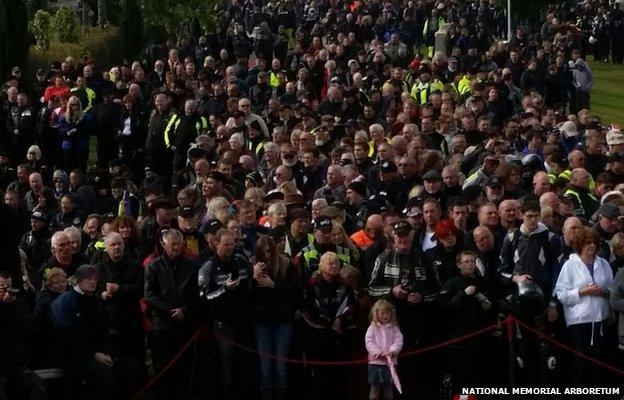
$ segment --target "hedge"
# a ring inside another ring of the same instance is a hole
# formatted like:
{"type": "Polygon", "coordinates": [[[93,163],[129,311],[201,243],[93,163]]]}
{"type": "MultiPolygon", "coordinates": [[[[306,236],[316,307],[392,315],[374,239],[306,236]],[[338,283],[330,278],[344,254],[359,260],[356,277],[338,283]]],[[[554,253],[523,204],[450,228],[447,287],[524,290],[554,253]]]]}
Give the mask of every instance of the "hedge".
{"type": "Polygon", "coordinates": [[[122,42],[119,28],[115,27],[107,27],[103,29],[98,27],[84,27],[78,30],[78,43],[67,43],[52,41],[47,50],[36,50],[32,45],[29,50],[29,66],[34,70],[41,68],[46,68],[54,61],[63,61],[67,56],[71,56],[78,61],[84,54],[94,60],[99,69],[107,69],[114,65],[118,65],[123,58],[124,47],[122,42]]]}

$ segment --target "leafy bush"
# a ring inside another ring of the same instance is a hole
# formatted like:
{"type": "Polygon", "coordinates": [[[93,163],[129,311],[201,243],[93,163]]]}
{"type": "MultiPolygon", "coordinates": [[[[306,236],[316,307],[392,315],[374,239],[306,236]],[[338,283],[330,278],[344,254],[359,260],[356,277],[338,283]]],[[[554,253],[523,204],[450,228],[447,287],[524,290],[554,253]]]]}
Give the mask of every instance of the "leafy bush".
{"type": "Polygon", "coordinates": [[[35,46],[37,50],[45,50],[49,48],[51,38],[52,34],[50,25],[52,17],[47,11],[42,10],[38,10],[35,14],[33,20],[30,24],[29,28],[35,39],[35,46]]]}
{"type": "Polygon", "coordinates": [[[61,42],[73,43],[77,42],[78,37],[77,33],[78,27],[78,20],[76,14],[71,9],[66,6],[60,6],[51,21],[51,27],[54,38],[61,42]]]}
{"type": "Polygon", "coordinates": [[[98,67],[107,68],[118,63],[123,58],[123,47],[120,37],[119,29],[115,27],[104,29],[96,27],[79,30],[78,43],[68,43],[55,41],[51,42],[48,49],[42,50],[31,47],[29,54],[30,60],[30,65],[35,69],[41,67],[46,66],[55,61],[62,61],[68,56],[78,59],[85,55],[93,59],[97,63],[98,67]]]}

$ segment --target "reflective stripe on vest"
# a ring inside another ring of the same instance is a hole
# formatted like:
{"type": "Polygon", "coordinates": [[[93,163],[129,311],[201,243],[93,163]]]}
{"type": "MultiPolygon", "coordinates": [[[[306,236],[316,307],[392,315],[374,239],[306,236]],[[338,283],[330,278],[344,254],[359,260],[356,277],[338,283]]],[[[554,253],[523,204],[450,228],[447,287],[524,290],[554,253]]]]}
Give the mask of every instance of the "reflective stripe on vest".
{"type": "MultiPolygon", "coordinates": [[[[308,268],[310,268],[310,261],[319,259],[318,251],[312,244],[303,249],[303,256],[305,261],[308,268]]],[[[336,253],[339,260],[343,266],[347,265],[351,265],[349,250],[341,246],[337,246],[336,253]]]]}
{"type": "Polygon", "coordinates": [[[165,147],[170,148],[171,146],[171,142],[170,133],[172,128],[175,130],[179,124],[180,119],[178,118],[177,114],[173,114],[166,127],[164,133],[164,139],[165,147]]]}
{"type": "MultiPolygon", "coordinates": [[[[572,189],[568,189],[564,194],[564,196],[566,196],[570,195],[576,198],[580,208],[583,212],[583,213],[587,215],[587,211],[584,209],[580,196],[580,194],[572,189]]],[[[588,191],[588,195],[592,200],[597,201],[595,197],[590,193],[588,191]]]]}

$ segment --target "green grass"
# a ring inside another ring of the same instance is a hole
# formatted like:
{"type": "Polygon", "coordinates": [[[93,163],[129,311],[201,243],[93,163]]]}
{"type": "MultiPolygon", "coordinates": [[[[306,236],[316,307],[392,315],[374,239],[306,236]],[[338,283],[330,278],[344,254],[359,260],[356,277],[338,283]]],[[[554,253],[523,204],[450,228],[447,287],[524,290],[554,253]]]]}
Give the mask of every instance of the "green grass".
{"type": "Polygon", "coordinates": [[[624,122],[624,65],[607,64],[590,61],[589,62],[594,74],[595,83],[591,93],[591,112],[601,117],[603,124],[607,125],[613,123],[618,123],[621,127],[624,122]]]}

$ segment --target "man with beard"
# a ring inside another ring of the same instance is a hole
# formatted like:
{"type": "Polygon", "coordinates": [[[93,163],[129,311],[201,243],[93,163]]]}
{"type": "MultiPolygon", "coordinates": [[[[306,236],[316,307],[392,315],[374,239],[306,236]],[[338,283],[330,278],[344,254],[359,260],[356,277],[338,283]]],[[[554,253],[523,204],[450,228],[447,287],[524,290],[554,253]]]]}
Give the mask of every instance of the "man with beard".
{"type": "MultiPolygon", "coordinates": [[[[387,299],[394,303],[398,320],[404,334],[404,349],[408,351],[420,346],[432,332],[432,326],[423,322],[429,317],[439,292],[434,275],[430,267],[423,262],[424,258],[418,244],[414,240],[414,232],[410,224],[406,220],[401,220],[394,225],[392,235],[392,246],[384,251],[376,258],[368,287],[368,293],[374,299],[387,299]]],[[[420,377],[424,380],[416,384],[413,378],[403,380],[406,397],[414,396],[416,390],[428,391],[433,377],[437,371],[430,366],[426,373],[420,377]]],[[[413,364],[419,361],[411,361],[409,369],[417,366],[413,364]]]]}

